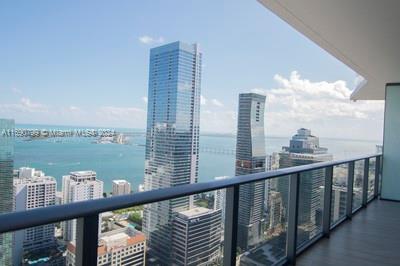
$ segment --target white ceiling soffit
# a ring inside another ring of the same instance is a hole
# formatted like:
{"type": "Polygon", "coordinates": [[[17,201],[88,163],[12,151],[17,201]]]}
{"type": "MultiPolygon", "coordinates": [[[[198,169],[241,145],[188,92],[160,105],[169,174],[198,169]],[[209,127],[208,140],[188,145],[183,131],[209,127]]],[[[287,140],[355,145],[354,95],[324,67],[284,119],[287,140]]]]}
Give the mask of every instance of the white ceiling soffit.
{"type": "Polygon", "coordinates": [[[321,47],[367,79],[356,88],[351,96],[352,100],[380,100],[384,99],[386,83],[400,82],[400,0],[257,0],[262,4],[321,47]]]}

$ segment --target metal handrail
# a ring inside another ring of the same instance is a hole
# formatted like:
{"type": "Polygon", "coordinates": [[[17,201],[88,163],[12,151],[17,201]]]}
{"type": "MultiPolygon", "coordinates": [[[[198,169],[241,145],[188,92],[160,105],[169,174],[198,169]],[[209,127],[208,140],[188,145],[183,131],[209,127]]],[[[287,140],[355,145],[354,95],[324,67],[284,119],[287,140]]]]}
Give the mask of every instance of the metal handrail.
{"type": "Polygon", "coordinates": [[[240,176],[219,180],[201,183],[181,185],[179,186],[148,191],[133,194],[78,202],[28,210],[3,214],[0,215],[0,234],[19,230],[41,225],[89,216],[109,211],[146,204],[187,196],[231,187],[264,180],[301,173],[303,172],[325,168],[365,159],[381,156],[381,153],[374,154],[347,159],[317,163],[287,168],[260,173],[240,176]]]}

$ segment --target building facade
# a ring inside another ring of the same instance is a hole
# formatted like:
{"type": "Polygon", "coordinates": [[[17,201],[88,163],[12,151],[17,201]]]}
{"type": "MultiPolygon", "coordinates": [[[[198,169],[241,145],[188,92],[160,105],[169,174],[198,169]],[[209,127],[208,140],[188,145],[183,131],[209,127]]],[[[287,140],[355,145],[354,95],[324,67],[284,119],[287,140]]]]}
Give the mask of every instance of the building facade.
{"type": "Polygon", "coordinates": [[[331,214],[331,221],[338,221],[342,216],[343,218],[346,214],[346,210],[347,192],[347,187],[333,185],[332,188],[332,202],[331,209],[332,207],[331,214]]]}
{"type": "MultiPolygon", "coordinates": [[[[201,64],[201,55],[197,44],[191,45],[180,42],[176,42],[151,49],[150,58],[147,122],[144,183],[145,191],[188,184],[197,182],[199,150],[199,123],[201,64]]],[[[169,264],[171,259],[172,222],[176,212],[187,210],[193,205],[193,197],[184,197],[177,199],[150,204],[144,207],[143,228],[147,238],[150,255],[159,260],[160,264],[169,264]]]]}
{"type": "MultiPolygon", "coordinates": [[[[283,147],[283,151],[279,155],[279,164],[280,168],[284,168],[309,164],[331,160],[333,159],[332,155],[328,153],[327,149],[319,146],[319,138],[311,134],[311,130],[303,128],[300,128],[292,138],[288,147],[283,147]]],[[[322,169],[301,173],[299,192],[299,210],[298,223],[301,225],[310,225],[309,230],[312,234],[316,226],[319,226],[319,221],[321,217],[320,198],[320,187],[324,185],[325,173],[323,169],[322,169]]],[[[288,178],[278,178],[278,190],[281,194],[284,210],[285,208],[285,219],[288,205],[288,187],[289,185],[288,178]]]]}
{"type": "MultiPolygon", "coordinates": [[[[13,211],[13,178],[14,156],[14,135],[13,133],[15,125],[14,124],[14,120],[4,119],[0,119],[0,213],[5,213],[13,211]]],[[[13,233],[6,233],[4,234],[0,234],[0,265],[12,265],[12,246],[13,238],[12,240],[13,233]]]]}
{"type": "MultiPolygon", "coordinates": [[[[265,141],[264,124],[265,96],[253,93],[244,93],[239,95],[239,104],[237,132],[236,151],[236,176],[264,172],[266,169],[266,162],[265,141]]],[[[239,193],[239,209],[238,232],[238,245],[243,251],[255,245],[262,240],[264,221],[265,181],[241,185],[239,193]]]]}
{"type": "Polygon", "coordinates": [[[173,259],[172,265],[183,266],[212,265],[213,263],[217,263],[220,257],[221,225],[221,210],[213,210],[201,207],[197,207],[186,211],[179,212],[173,222],[173,240],[172,244],[174,261],[173,259]]]}
{"type": "MultiPolygon", "coordinates": [[[[96,178],[96,172],[92,171],[78,171],[74,172],[71,172],[70,175],[63,176],[63,183],[62,187],[63,195],[63,204],[94,199],[98,199],[103,197],[103,182],[97,179],[96,178]]],[[[73,241],[76,236],[76,219],[68,221],[63,222],[63,237],[65,241],[73,241]]],[[[99,230],[102,228],[99,226],[99,230]]]]}
{"type": "MultiPolygon", "coordinates": [[[[142,233],[130,227],[126,227],[117,229],[104,233],[99,236],[99,241],[97,253],[97,266],[118,266],[122,265],[131,266],[140,266],[145,265],[146,243],[145,235],[142,233]]],[[[76,245],[74,240],[68,244],[66,254],[66,266],[75,266],[75,261],[76,245]]]]}
{"type": "MultiPolygon", "coordinates": [[[[19,169],[13,182],[14,190],[14,201],[15,211],[20,211],[51,206],[55,205],[56,199],[56,181],[54,177],[46,176],[42,171],[37,171],[33,168],[26,168],[24,167],[19,169]]],[[[24,254],[34,253],[41,250],[49,249],[56,246],[55,231],[55,224],[49,224],[17,231],[14,234],[13,257],[14,265],[18,265],[24,260],[24,254]]]]}
{"type": "Polygon", "coordinates": [[[112,195],[115,196],[129,194],[131,193],[131,185],[128,181],[124,180],[113,180],[112,183],[112,195]]]}

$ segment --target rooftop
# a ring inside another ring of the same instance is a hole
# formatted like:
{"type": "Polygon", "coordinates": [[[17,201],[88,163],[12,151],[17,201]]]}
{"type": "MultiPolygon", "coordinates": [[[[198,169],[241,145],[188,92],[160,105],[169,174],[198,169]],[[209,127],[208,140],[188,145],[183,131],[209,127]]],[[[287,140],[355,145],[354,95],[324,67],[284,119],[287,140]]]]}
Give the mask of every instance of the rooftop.
{"type": "MultiPolygon", "coordinates": [[[[129,227],[125,227],[107,232],[100,235],[99,238],[98,255],[100,256],[112,251],[114,249],[134,245],[145,241],[145,235],[142,233],[134,229],[129,227]]],[[[73,242],[69,242],[67,248],[70,252],[75,254],[76,244],[73,240],[73,242]]]]}
{"type": "Polygon", "coordinates": [[[84,171],[78,171],[70,172],[71,175],[79,176],[92,175],[96,175],[96,172],[91,170],[86,170],[84,171]]]}
{"type": "Polygon", "coordinates": [[[128,183],[128,181],[123,179],[118,179],[120,180],[114,180],[111,182],[118,184],[123,184],[128,183]]]}
{"type": "Polygon", "coordinates": [[[179,212],[179,214],[186,217],[190,219],[193,218],[195,218],[202,215],[210,212],[213,211],[213,210],[202,207],[197,207],[185,211],[179,212]]]}

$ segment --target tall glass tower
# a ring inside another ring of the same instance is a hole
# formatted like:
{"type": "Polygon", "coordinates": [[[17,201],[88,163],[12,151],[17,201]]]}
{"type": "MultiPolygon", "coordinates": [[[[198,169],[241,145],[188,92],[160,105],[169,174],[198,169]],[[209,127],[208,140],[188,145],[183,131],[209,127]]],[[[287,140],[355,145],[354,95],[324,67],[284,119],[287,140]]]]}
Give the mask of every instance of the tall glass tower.
{"type": "MultiPolygon", "coordinates": [[[[265,172],[266,162],[264,123],[265,96],[253,93],[244,93],[239,95],[239,105],[236,150],[236,176],[261,172],[265,172]]],[[[243,251],[259,242],[263,234],[263,219],[265,188],[265,181],[241,185],[239,193],[239,208],[238,231],[238,245],[243,251]]]]}
{"type": "MultiPolygon", "coordinates": [[[[199,111],[200,105],[201,55],[196,44],[191,45],[180,42],[176,42],[151,49],[150,59],[146,143],[145,164],[145,190],[152,190],[197,182],[199,150],[199,111]]],[[[188,210],[193,204],[191,196],[147,205],[144,209],[143,228],[147,238],[149,250],[149,254],[161,264],[169,265],[171,260],[172,222],[177,212],[188,210]]]]}
{"type": "MultiPolygon", "coordinates": [[[[14,137],[14,120],[0,119],[0,213],[13,212],[13,175],[14,137]]],[[[4,234],[0,234],[0,265],[12,265],[12,233],[6,233],[4,234]]]]}

